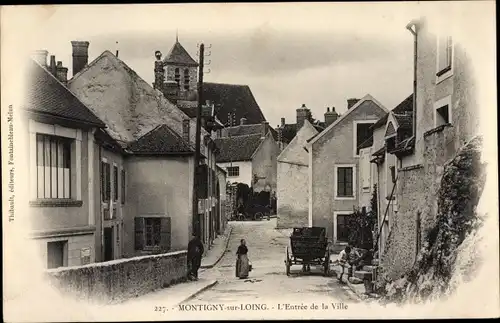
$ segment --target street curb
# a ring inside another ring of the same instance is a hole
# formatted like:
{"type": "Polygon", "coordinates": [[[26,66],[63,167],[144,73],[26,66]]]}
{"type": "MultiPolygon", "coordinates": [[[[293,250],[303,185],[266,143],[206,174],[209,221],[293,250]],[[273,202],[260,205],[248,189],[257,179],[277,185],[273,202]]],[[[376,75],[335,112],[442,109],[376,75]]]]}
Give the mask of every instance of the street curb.
{"type": "Polygon", "coordinates": [[[213,264],[206,265],[202,266],[200,266],[200,269],[208,269],[212,268],[222,259],[226,252],[228,245],[229,245],[230,237],[232,233],[233,228],[234,227],[230,226],[228,232],[226,241],[225,246],[222,253],[221,254],[213,264]]]}
{"type": "Polygon", "coordinates": [[[175,306],[177,306],[188,301],[192,299],[203,292],[211,288],[217,284],[218,282],[219,281],[215,280],[214,281],[203,287],[186,298],[182,301],[176,304],[175,306]]]}

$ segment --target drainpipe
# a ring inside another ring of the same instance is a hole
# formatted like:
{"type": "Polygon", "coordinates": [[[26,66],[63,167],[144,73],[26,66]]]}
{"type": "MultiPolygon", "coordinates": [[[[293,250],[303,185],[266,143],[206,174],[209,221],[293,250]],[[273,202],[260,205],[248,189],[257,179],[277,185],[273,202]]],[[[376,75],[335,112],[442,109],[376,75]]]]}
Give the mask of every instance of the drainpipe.
{"type": "Polygon", "coordinates": [[[418,39],[419,25],[417,21],[413,20],[405,27],[410,31],[414,37],[414,64],[413,97],[413,114],[412,119],[413,117],[412,137],[414,137],[416,142],[416,123],[417,91],[417,66],[418,44],[418,39]]]}

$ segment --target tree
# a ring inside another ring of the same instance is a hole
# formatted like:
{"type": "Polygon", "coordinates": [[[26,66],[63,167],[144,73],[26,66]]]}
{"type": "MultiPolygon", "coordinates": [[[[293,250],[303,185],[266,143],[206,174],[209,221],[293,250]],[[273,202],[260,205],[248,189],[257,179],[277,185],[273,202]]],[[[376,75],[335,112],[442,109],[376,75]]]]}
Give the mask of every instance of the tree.
{"type": "Polygon", "coordinates": [[[349,219],[347,223],[349,235],[349,241],[351,245],[357,248],[369,250],[373,248],[373,228],[375,220],[372,212],[367,212],[365,207],[360,208],[355,208],[353,212],[349,217],[349,219]]]}
{"type": "MultiPolygon", "coordinates": [[[[378,224],[378,190],[377,192],[378,187],[376,183],[373,186],[372,196],[370,201],[371,215],[373,223],[373,239],[377,239],[378,240],[379,231],[378,224]]],[[[378,245],[377,243],[377,248],[375,249],[378,249],[378,245]]],[[[378,250],[373,250],[376,251],[378,250]]]]}

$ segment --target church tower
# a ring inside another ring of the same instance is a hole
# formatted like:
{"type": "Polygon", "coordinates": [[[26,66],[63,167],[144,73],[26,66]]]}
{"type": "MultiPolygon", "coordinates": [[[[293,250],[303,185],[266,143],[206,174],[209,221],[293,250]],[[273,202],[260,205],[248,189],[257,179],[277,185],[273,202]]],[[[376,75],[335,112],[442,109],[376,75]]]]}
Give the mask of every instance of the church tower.
{"type": "Polygon", "coordinates": [[[155,54],[156,58],[155,67],[155,82],[154,87],[160,89],[167,97],[176,101],[186,101],[191,102],[197,100],[197,69],[199,64],[194,60],[180,43],[177,36],[175,43],[167,55],[162,59],[158,50],[155,54]],[[163,68],[163,78],[161,74],[163,68]]]}

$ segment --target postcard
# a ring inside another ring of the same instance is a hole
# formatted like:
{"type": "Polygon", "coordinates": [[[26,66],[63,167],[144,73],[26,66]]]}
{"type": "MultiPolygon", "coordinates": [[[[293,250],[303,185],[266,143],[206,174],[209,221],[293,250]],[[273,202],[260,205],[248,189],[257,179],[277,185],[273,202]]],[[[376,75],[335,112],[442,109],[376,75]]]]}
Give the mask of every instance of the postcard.
{"type": "Polygon", "coordinates": [[[313,319],[478,318],[499,316],[499,276],[496,55],[495,3],[491,1],[444,1],[432,2],[213,3],[1,6],[1,67],[3,242],[3,306],[5,322],[29,322],[313,319]]]}

